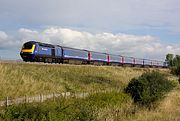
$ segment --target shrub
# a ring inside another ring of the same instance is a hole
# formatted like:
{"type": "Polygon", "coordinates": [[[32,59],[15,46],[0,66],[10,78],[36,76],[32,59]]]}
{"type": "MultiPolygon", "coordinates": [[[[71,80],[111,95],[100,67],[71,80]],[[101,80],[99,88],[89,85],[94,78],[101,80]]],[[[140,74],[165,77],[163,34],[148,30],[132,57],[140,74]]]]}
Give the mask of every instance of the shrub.
{"type": "Polygon", "coordinates": [[[180,65],[176,65],[178,66],[171,67],[171,73],[175,75],[180,76],[180,65]]]}
{"type": "Polygon", "coordinates": [[[179,77],[178,81],[180,84],[180,63],[179,65],[172,67],[171,68],[171,73],[179,77]]]}
{"type": "Polygon", "coordinates": [[[151,107],[153,103],[154,103],[158,100],[160,100],[163,96],[164,98],[165,93],[171,90],[174,86],[174,84],[167,79],[161,74],[158,72],[152,71],[154,72],[149,72],[145,73],[137,79],[133,78],[125,89],[125,92],[130,94],[132,97],[135,103],[137,103],[146,106],[151,107]]]}

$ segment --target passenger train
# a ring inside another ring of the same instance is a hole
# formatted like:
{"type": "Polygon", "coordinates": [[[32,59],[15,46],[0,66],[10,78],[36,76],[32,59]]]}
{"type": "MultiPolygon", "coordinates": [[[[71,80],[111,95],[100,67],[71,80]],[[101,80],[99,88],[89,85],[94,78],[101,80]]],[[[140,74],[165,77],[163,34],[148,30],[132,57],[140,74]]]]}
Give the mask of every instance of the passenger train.
{"type": "Polygon", "coordinates": [[[36,62],[55,63],[64,63],[81,64],[85,64],[104,65],[130,66],[151,67],[164,67],[164,68],[168,67],[167,63],[163,61],[153,60],[147,59],[143,59],[132,57],[117,55],[105,53],[97,52],[86,50],[78,49],[67,47],[56,45],[48,44],[34,41],[25,42],[21,50],[20,54],[23,60],[23,61],[28,62],[26,61],[32,62],[36,62]]]}

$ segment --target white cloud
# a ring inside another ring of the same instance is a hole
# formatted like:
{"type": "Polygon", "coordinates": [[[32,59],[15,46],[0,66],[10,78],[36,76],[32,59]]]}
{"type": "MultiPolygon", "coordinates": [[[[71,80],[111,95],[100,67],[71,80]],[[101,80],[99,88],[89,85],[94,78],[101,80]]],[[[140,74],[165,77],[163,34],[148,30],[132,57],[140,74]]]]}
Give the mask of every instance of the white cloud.
{"type": "Polygon", "coordinates": [[[15,46],[19,45],[19,42],[14,39],[9,35],[6,33],[2,31],[0,31],[0,49],[7,49],[8,47],[8,49],[14,46],[17,47],[15,46]]]}
{"type": "Polygon", "coordinates": [[[43,42],[61,45],[70,47],[79,48],[97,51],[123,55],[132,56],[143,58],[164,59],[165,55],[170,52],[176,54],[180,53],[180,48],[174,45],[167,45],[162,43],[158,38],[147,35],[148,36],[142,36],[130,35],[121,33],[117,34],[107,33],[98,33],[94,34],[87,32],[83,31],[79,31],[65,28],[51,27],[39,32],[37,31],[26,29],[20,29],[19,32],[22,38],[21,37],[22,42],[24,42],[30,40],[35,40],[43,42]]]}
{"type": "Polygon", "coordinates": [[[49,43],[60,44],[73,47],[90,49],[104,52],[105,51],[113,53],[118,53],[132,56],[152,58],[163,58],[165,54],[169,52],[179,54],[180,52],[179,45],[168,44],[164,44],[165,41],[170,43],[170,39],[174,42],[178,42],[180,30],[180,0],[105,0],[52,0],[54,1],[46,0],[0,0],[0,29],[8,31],[13,31],[18,28],[24,27],[41,29],[46,26],[60,26],[65,28],[50,27],[42,31],[40,30],[34,30],[23,28],[11,35],[6,33],[7,32],[0,31],[0,49],[5,48],[20,48],[25,41],[35,39],[49,43]],[[78,31],[77,30],[67,29],[68,27],[82,29],[78,31]],[[146,35],[144,36],[130,35],[127,33],[135,33],[139,35],[146,35]],[[159,36],[158,38],[149,35],[159,36]],[[113,32],[108,34],[107,31],[113,32]],[[118,34],[111,34],[113,33],[120,33],[118,34]],[[86,32],[87,30],[92,32],[86,32]]]}
{"type": "Polygon", "coordinates": [[[1,31],[0,32],[0,41],[1,41],[8,38],[8,36],[5,32],[1,31]]]}
{"type": "Polygon", "coordinates": [[[109,33],[105,32],[97,33],[94,34],[89,32],[74,30],[66,28],[52,27],[40,31],[23,28],[19,29],[14,35],[14,36],[8,34],[2,31],[0,31],[0,49],[7,50],[8,50],[9,55],[16,52],[14,52],[13,48],[17,50],[16,54],[14,54],[18,57],[22,44],[28,41],[33,40],[39,41],[41,42],[55,44],[63,46],[78,48],[96,51],[122,55],[131,56],[142,58],[160,59],[164,59],[166,54],[168,53],[179,54],[180,52],[180,45],[173,45],[163,44],[163,42],[157,38],[149,35],[143,36],[131,35],[122,33],[116,34],[109,33]],[[13,52],[9,53],[11,51],[13,52]]]}

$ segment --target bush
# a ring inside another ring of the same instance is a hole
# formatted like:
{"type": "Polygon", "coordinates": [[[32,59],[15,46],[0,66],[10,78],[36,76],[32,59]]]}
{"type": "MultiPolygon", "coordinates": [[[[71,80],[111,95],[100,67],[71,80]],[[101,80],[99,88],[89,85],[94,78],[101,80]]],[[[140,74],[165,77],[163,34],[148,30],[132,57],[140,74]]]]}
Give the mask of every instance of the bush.
{"type": "Polygon", "coordinates": [[[180,63],[179,65],[172,67],[171,68],[171,73],[179,77],[178,81],[180,84],[180,63]]]}
{"type": "Polygon", "coordinates": [[[125,89],[125,92],[130,94],[132,97],[135,103],[142,104],[140,105],[151,107],[153,103],[154,103],[158,100],[160,100],[163,96],[164,98],[165,93],[171,90],[175,85],[167,79],[161,74],[158,72],[152,71],[154,72],[149,72],[145,73],[137,79],[133,78],[125,89]]]}
{"type": "Polygon", "coordinates": [[[180,65],[176,65],[178,66],[171,67],[171,73],[175,75],[180,76],[180,65]]]}

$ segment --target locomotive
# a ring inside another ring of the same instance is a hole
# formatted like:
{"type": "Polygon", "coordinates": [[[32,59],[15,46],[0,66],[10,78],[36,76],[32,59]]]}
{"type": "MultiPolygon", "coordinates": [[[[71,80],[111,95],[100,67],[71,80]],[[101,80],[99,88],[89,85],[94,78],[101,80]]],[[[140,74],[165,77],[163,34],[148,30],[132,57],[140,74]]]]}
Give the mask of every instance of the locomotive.
{"type": "Polygon", "coordinates": [[[166,67],[168,66],[166,62],[162,61],[146,59],[142,59],[133,57],[124,56],[112,54],[98,52],[86,50],[78,49],[56,45],[48,44],[34,41],[25,42],[21,50],[20,54],[23,60],[23,61],[28,62],[26,61],[32,62],[36,62],[55,63],[64,63],[81,64],[85,64],[104,65],[117,65],[121,66],[125,65],[130,66],[151,67],[166,67]]]}

